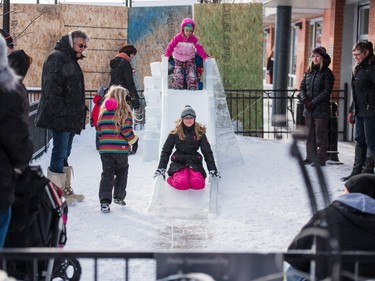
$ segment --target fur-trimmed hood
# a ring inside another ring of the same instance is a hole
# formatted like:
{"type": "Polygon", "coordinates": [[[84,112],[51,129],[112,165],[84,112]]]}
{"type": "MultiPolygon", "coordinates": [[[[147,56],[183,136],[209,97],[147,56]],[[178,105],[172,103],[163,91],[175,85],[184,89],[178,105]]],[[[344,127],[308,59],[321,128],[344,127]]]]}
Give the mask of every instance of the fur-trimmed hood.
{"type": "Polygon", "coordinates": [[[20,79],[20,77],[16,75],[16,74],[13,69],[9,66],[8,62],[7,51],[7,47],[5,39],[1,36],[0,37],[0,89],[3,90],[14,90],[20,79]]]}

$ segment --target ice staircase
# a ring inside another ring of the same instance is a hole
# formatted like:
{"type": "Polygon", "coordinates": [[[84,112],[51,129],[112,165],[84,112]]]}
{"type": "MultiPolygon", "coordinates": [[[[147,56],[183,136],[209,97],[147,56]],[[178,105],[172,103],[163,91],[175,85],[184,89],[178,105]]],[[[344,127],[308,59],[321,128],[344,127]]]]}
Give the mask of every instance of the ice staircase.
{"type": "MultiPolygon", "coordinates": [[[[157,62],[151,63],[151,70],[152,76],[144,78],[146,105],[146,119],[145,132],[143,140],[143,161],[158,161],[162,147],[169,133],[174,127],[185,105],[190,105],[196,112],[196,120],[207,127],[207,136],[212,148],[218,169],[220,170],[220,164],[233,161],[242,163],[242,157],[237,144],[230,118],[223,87],[218,68],[215,59],[210,59],[204,62],[204,68],[203,89],[195,91],[185,90],[174,90],[168,88],[168,63],[167,58],[163,58],[161,63],[157,62]]],[[[206,218],[209,213],[217,214],[217,196],[220,182],[214,178],[208,178],[204,190],[192,190],[180,191],[170,187],[160,175],[155,180],[152,194],[149,205],[149,213],[179,218],[201,219],[206,218]]]]}

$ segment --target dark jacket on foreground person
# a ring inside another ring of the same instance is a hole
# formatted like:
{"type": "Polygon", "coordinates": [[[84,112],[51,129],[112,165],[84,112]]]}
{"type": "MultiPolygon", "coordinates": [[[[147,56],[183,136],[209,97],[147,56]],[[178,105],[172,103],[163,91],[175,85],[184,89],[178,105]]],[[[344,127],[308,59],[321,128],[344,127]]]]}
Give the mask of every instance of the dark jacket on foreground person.
{"type": "MultiPolygon", "coordinates": [[[[301,237],[307,229],[315,228],[329,230],[329,238],[337,238],[339,251],[375,251],[375,175],[365,174],[361,174],[351,178],[345,185],[349,192],[340,196],[331,204],[326,208],[317,212],[303,228],[290,245],[287,250],[292,250],[311,249],[314,241],[314,236],[312,235],[301,237]]],[[[316,267],[317,272],[315,277],[319,280],[330,277],[332,262],[319,257],[316,267]]],[[[355,264],[352,262],[341,262],[341,275],[340,280],[354,280],[355,264]]],[[[296,269],[308,273],[310,272],[310,261],[288,257],[285,260],[296,269]]],[[[358,270],[359,276],[375,279],[375,268],[373,263],[360,263],[358,270]]],[[[329,251],[328,240],[317,236],[317,251],[329,251]]]]}
{"type": "Polygon", "coordinates": [[[24,95],[19,92],[20,87],[19,80],[14,72],[8,65],[6,50],[5,41],[1,40],[0,44],[4,44],[0,48],[0,102],[1,106],[0,115],[0,201],[0,212],[6,211],[11,205],[14,199],[14,190],[17,174],[27,167],[32,156],[33,150],[33,146],[30,134],[27,117],[23,107],[24,101],[24,95]]]}
{"type": "Polygon", "coordinates": [[[36,125],[40,127],[60,131],[72,132],[78,134],[84,129],[86,118],[85,93],[84,78],[80,65],[79,65],[74,51],[69,42],[69,35],[65,35],[60,38],[51,54],[47,58],[43,66],[42,77],[42,96],[38,108],[36,119],[36,125]]]}

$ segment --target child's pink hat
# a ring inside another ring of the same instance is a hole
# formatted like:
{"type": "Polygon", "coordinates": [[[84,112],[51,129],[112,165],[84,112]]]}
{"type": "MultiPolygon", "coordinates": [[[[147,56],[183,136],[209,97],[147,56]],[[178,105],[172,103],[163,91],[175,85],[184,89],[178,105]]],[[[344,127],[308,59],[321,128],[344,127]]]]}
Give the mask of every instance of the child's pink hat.
{"type": "Polygon", "coordinates": [[[115,98],[110,98],[106,100],[105,105],[106,109],[111,111],[116,109],[117,107],[117,102],[115,98]]]}

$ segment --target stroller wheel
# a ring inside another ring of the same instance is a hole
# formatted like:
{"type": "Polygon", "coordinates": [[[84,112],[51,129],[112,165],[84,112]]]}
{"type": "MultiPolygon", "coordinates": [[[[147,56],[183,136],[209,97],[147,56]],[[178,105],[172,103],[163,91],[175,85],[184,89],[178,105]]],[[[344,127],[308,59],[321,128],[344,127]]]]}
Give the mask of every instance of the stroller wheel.
{"type": "Polygon", "coordinates": [[[52,278],[62,278],[63,280],[72,281],[79,281],[81,276],[82,270],[81,266],[79,262],[76,258],[67,258],[63,260],[56,260],[54,264],[53,275],[52,273],[52,278]]]}

